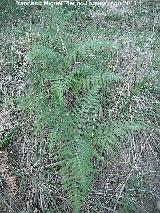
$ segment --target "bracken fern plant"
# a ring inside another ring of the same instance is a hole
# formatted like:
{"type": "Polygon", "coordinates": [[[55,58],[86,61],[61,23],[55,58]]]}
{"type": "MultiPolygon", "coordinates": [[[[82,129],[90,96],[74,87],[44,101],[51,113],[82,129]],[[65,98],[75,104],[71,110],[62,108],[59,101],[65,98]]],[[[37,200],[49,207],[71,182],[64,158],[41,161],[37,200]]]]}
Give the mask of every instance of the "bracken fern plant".
{"type": "MultiPolygon", "coordinates": [[[[125,114],[125,110],[128,106],[132,97],[126,99],[119,112],[112,110],[114,103],[112,87],[124,85],[125,77],[113,71],[112,61],[121,45],[113,41],[108,40],[102,36],[95,33],[97,35],[88,39],[86,26],[90,21],[88,11],[78,8],[68,8],[64,6],[60,8],[42,8],[36,15],[43,17],[40,25],[32,26],[30,34],[31,43],[27,55],[27,59],[30,65],[30,71],[26,77],[30,79],[32,83],[29,94],[17,99],[17,105],[34,116],[34,121],[33,132],[38,141],[42,141],[44,136],[42,132],[47,129],[47,138],[48,154],[53,153],[52,166],[52,171],[60,176],[62,188],[64,193],[70,202],[74,213],[80,212],[81,207],[90,192],[91,186],[96,170],[93,164],[93,159],[96,158],[102,165],[104,160],[103,156],[103,152],[108,146],[113,147],[123,138],[125,138],[130,131],[135,132],[148,128],[142,121],[135,116],[134,119],[129,119],[125,114]],[[80,23],[81,19],[85,23],[80,23]]],[[[97,27],[93,25],[93,32],[97,27]]],[[[139,87],[137,87],[136,93],[139,87]]]]}

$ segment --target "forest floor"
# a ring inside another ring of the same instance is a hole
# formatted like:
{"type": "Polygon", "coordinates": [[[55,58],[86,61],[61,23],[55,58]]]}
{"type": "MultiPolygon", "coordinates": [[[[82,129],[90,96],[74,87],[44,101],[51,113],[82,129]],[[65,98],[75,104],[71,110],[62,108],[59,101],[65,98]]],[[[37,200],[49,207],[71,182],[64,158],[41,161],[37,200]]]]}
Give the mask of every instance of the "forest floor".
{"type": "MultiPolygon", "coordinates": [[[[58,176],[53,176],[49,178],[56,180],[57,188],[53,190],[51,185],[45,190],[46,183],[42,181],[45,177],[45,166],[50,166],[50,158],[45,151],[45,147],[41,147],[41,160],[37,158],[37,153],[35,153],[36,140],[32,140],[31,136],[32,126],[34,115],[29,115],[30,121],[27,116],[20,111],[15,110],[16,107],[12,101],[15,96],[23,96],[24,92],[30,89],[31,79],[24,80],[23,77],[26,72],[28,64],[25,60],[26,53],[30,46],[30,36],[28,32],[23,33],[23,27],[30,25],[23,17],[14,23],[10,20],[8,25],[3,26],[1,33],[1,40],[2,48],[0,62],[1,69],[0,74],[0,136],[1,140],[0,149],[0,213],[46,212],[42,204],[46,198],[56,204],[59,210],[53,210],[53,212],[72,212],[63,194],[59,182],[58,176]],[[25,125],[25,130],[19,130],[16,125],[18,124],[25,125]],[[39,167],[39,160],[43,162],[44,167],[39,167]],[[41,182],[37,179],[41,174],[41,182]],[[5,56],[9,53],[9,57],[5,56]]],[[[92,212],[101,213],[114,212],[156,213],[160,212],[160,160],[159,137],[156,138],[151,134],[142,131],[136,134],[129,134],[127,139],[119,143],[118,147],[110,148],[106,148],[104,155],[106,162],[102,168],[97,168],[97,174],[92,184],[91,192],[82,207],[80,212],[92,212]]],[[[112,63],[115,72],[125,76],[127,80],[121,89],[122,94],[125,89],[130,94],[136,71],[136,79],[142,80],[147,72],[155,84],[158,80],[159,70],[160,49],[159,44],[160,23],[156,8],[153,12],[151,17],[144,11],[150,8],[146,6],[133,3],[129,5],[124,4],[118,7],[101,8],[90,12],[90,18],[94,24],[100,29],[106,28],[112,32],[107,35],[109,39],[122,44],[121,50],[117,52],[117,57],[113,59],[112,63]],[[130,19],[123,18],[125,13],[133,14],[134,18],[130,19]],[[145,14],[140,16],[135,12],[138,7],[142,14],[145,14]],[[154,70],[150,69],[154,66],[154,70]]],[[[142,107],[147,110],[155,104],[159,106],[159,96],[154,97],[150,93],[148,100],[142,92],[136,97],[134,101],[130,106],[130,113],[128,118],[132,120],[133,112],[142,107]]],[[[118,109],[119,105],[118,99],[113,106],[113,110],[118,109]]],[[[32,31],[34,40],[37,36],[32,31]]]]}

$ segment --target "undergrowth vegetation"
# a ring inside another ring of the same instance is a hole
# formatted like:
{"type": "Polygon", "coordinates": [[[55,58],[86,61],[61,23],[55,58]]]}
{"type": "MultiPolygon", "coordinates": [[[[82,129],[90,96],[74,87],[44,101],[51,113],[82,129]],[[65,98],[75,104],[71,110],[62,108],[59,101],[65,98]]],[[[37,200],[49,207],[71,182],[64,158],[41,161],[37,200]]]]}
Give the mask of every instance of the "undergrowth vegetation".
{"type": "MultiPolygon", "coordinates": [[[[19,37],[25,38],[24,57],[20,54],[16,61],[10,63],[14,67],[14,71],[23,67],[22,75],[23,87],[19,94],[14,96],[6,94],[4,103],[13,108],[18,115],[18,121],[10,131],[0,142],[0,148],[5,149],[12,137],[20,132],[27,139],[28,149],[26,174],[23,173],[21,181],[21,190],[27,189],[27,183],[32,186],[33,200],[26,211],[33,212],[36,206],[38,212],[52,213],[57,212],[114,212],[129,213],[148,212],[144,205],[146,199],[152,194],[155,200],[159,199],[158,191],[151,190],[146,175],[140,174],[136,167],[139,157],[135,160],[136,156],[136,141],[141,144],[146,144],[140,141],[153,140],[158,154],[159,128],[159,99],[160,95],[158,70],[159,66],[159,56],[155,45],[157,41],[159,29],[156,24],[156,10],[151,11],[149,19],[147,32],[151,39],[148,44],[148,49],[143,44],[146,37],[133,27],[131,35],[123,33],[124,28],[137,21],[133,16],[140,10],[137,16],[142,19],[146,16],[138,5],[135,14],[118,15],[108,12],[107,16],[103,17],[102,8],[82,7],[70,7],[64,6],[52,8],[46,7],[39,8],[30,15],[28,21],[23,21],[23,27],[20,31],[19,37]],[[96,179],[107,166],[115,163],[116,156],[127,147],[129,148],[130,141],[134,150],[131,154],[133,159],[128,165],[128,171],[124,171],[119,193],[111,199],[111,204],[102,210],[96,210],[100,204],[94,203],[91,210],[87,209],[87,202],[92,196],[92,190],[96,179]],[[137,58],[130,68],[126,70],[121,68],[130,49],[132,58],[132,48],[136,48],[137,58]],[[143,64],[144,51],[152,52],[150,58],[143,64]],[[150,25],[155,22],[154,30],[150,25]],[[124,43],[127,39],[131,39],[128,43],[124,43]],[[140,185],[144,179],[144,186],[140,185]],[[124,50],[126,56],[122,55],[124,50]],[[11,136],[8,141],[8,135],[11,136]]],[[[19,33],[19,27],[14,30],[19,33]]],[[[10,65],[5,63],[5,69],[10,65]]]]}

